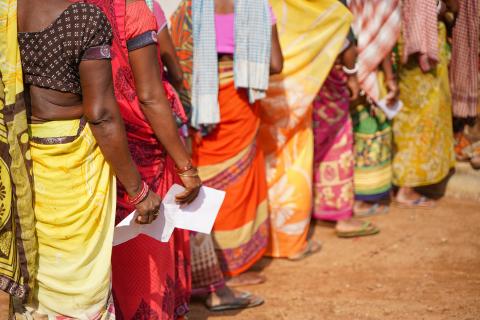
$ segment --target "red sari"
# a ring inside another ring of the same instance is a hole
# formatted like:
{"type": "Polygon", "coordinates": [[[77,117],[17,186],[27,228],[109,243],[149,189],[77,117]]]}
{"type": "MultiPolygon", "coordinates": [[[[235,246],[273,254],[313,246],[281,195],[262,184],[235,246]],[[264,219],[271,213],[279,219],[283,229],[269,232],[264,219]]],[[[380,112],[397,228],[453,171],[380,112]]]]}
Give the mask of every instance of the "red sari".
{"type": "MultiPolygon", "coordinates": [[[[114,247],[112,254],[113,291],[118,319],[175,319],[187,314],[190,291],[190,252],[188,231],[176,230],[168,243],[162,243],[152,238],[142,235],[125,243],[114,247]]],[[[178,181],[178,177],[175,173],[173,160],[167,155],[164,148],[157,139],[149,123],[142,112],[135,89],[133,75],[129,64],[126,43],[128,39],[148,30],[157,30],[154,16],[149,12],[144,12],[141,3],[149,10],[143,1],[126,6],[125,0],[88,0],[100,6],[111,22],[114,33],[112,48],[112,65],[115,95],[125,124],[130,152],[144,181],[160,196],[164,196],[173,183],[178,181]],[[142,10],[142,19],[136,18],[135,18],[142,10]]],[[[135,209],[125,202],[125,189],[119,183],[117,203],[116,224],[135,209]]],[[[168,83],[164,82],[164,88],[173,108],[181,117],[185,116],[174,90],[168,83]]]]}

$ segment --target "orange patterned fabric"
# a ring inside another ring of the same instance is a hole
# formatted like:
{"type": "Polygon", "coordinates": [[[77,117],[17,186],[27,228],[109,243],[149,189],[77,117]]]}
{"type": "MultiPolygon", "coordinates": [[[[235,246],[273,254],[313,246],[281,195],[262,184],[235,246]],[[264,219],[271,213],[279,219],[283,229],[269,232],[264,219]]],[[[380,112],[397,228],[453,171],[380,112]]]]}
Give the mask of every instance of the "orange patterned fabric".
{"type": "Polygon", "coordinates": [[[221,122],[212,133],[195,142],[193,146],[194,162],[198,166],[201,178],[207,186],[215,187],[226,191],[226,197],[214,226],[213,237],[221,267],[224,274],[232,276],[237,275],[245,271],[262,257],[266,249],[268,237],[268,217],[266,201],[267,191],[263,152],[256,147],[257,133],[260,124],[259,115],[259,104],[249,105],[246,90],[236,90],[232,78],[228,81],[222,81],[219,92],[219,99],[221,122]]]}

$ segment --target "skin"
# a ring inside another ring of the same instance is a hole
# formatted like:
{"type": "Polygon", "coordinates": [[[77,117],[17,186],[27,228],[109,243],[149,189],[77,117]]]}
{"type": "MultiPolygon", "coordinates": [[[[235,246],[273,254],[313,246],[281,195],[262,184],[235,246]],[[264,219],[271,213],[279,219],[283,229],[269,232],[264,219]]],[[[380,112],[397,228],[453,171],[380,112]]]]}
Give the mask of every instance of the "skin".
{"type": "Polygon", "coordinates": [[[183,78],[183,73],[175,51],[175,47],[174,46],[167,27],[165,27],[158,33],[157,38],[159,44],[158,48],[160,53],[161,58],[167,70],[168,80],[178,92],[182,88],[183,78]]]}
{"type": "MultiPolygon", "coordinates": [[[[357,50],[356,45],[352,44],[341,54],[341,61],[344,66],[349,69],[354,69],[355,67],[357,56],[357,50]]],[[[352,101],[356,101],[359,97],[360,91],[360,87],[357,75],[353,74],[354,75],[348,75],[347,84],[351,94],[350,99],[352,101]]]]}
{"type": "MultiPolygon", "coordinates": [[[[106,160],[111,166],[117,177],[124,186],[129,196],[133,197],[139,193],[142,187],[141,178],[129,153],[125,131],[113,90],[111,64],[109,60],[97,60],[95,61],[82,61],[79,66],[80,79],[83,96],[32,86],[26,86],[27,104],[30,115],[29,120],[34,123],[39,123],[48,121],[78,119],[85,116],[90,126],[93,134],[106,160]]],[[[20,32],[29,32],[40,31],[52,23],[71,3],[64,0],[32,0],[28,1],[18,0],[18,27],[20,32]]],[[[150,191],[145,200],[136,206],[139,223],[149,223],[153,221],[159,209],[161,201],[160,197],[150,191]]]]}
{"type": "MultiPolygon", "coordinates": [[[[157,138],[172,158],[178,168],[185,168],[191,163],[191,159],[178,134],[178,130],[173,115],[172,109],[168,101],[163,88],[161,71],[160,66],[158,61],[157,46],[153,44],[136,50],[129,52],[129,61],[133,73],[137,95],[138,96],[141,108],[150,124],[157,138]]],[[[176,196],[177,202],[181,204],[186,204],[190,203],[197,197],[201,185],[201,181],[195,168],[184,173],[190,176],[180,176],[186,190],[176,196]]],[[[127,0],[127,5],[134,0],[127,0]]]]}

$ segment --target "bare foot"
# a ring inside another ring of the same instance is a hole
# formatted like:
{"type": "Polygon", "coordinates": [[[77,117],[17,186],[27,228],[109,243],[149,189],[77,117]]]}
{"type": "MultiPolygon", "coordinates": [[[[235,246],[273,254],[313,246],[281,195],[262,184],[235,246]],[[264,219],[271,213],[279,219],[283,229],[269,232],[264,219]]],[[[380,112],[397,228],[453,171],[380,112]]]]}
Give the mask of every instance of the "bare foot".
{"type": "Polygon", "coordinates": [[[357,217],[363,217],[387,213],[389,209],[389,206],[384,204],[378,203],[372,203],[361,201],[356,201],[354,205],[354,215],[357,217]]]}
{"type": "Polygon", "coordinates": [[[237,287],[255,285],[261,284],[265,282],[266,281],[266,277],[258,273],[254,272],[246,272],[227,280],[227,285],[232,288],[237,287]]]}
{"type": "Polygon", "coordinates": [[[407,187],[401,187],[398,192],[396,198],[397,203],[400,207],[411,208],[416,208],[414,207],[423,208],[431,208],[435,207],[436,202],[433,200],[423,196],[415,191],[413,188],[407,187]]]}
{"type": "Polygon", "coordinates": [[[380,229],[371,222],[364,221],[353,218],[350,218],[345,220],[341,220],[336,223],[335,229],[337,236],[344,238],[348,238],[366,236],[374,235],[380,232],[380,229]]]}
{"type": "Polygon", "coordinates": [[[318,252],[322,249],[322,243],[316,240],[310,239],[305,243],[305,247],[299,252],[295,254],[289,256],[287,259],[293,261],[298,261],[302,260],[307,257],[318,252]]]}
{"type": "Polygon", "coordinates": [[[237,291],[232,289],[227,286],[222,287],[209,295],[206,300],[205,304],[210,311],[222,311],[249,308],[261,305],[265,301],[261,298],[247,292],[237,291]]]}

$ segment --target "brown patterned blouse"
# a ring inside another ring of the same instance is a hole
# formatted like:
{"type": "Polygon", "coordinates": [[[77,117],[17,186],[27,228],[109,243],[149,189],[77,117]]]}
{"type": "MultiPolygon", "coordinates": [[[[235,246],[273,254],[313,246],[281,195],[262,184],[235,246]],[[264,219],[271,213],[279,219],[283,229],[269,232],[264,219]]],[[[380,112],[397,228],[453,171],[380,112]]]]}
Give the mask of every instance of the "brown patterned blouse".
{"type": "Polygon", "coordinates": [[[101,10],[94,5],[78,2],[71,5],[50,25],[41,31],[37,32],[24,32],[18,33],[18,37],[25,83],[37,86],[81,95],[81,91],[79,71],[79,65],[82,60],[110,59],[110,47],[112,40],[112,31],[108,20],[101,10]]]}

